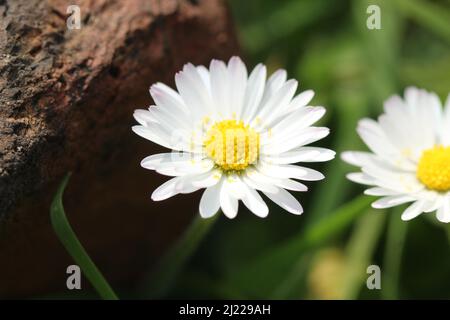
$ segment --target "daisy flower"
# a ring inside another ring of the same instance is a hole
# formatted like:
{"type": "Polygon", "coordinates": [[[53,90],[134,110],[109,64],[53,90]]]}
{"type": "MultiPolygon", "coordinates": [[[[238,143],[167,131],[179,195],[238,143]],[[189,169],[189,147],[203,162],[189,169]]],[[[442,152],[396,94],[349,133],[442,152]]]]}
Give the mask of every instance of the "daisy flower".
{"type": "Polygon", "coordinates": [[[360,167],[362,172],[348,174],[348,178],[355,182],[370,186],[364,193],[382,197],[371,205],[375,208],[388,208],[406,203],[410,203],[401,216],[402,220],[410,220],[423,213],[436,212],[437,219],[442,222],[450,222],[450,94],[443,109],[437,94],[411,87],[405,90],[404,99],[398,96],[392,96],[384,104],[384,113],[376,121],[369,119],[363,119],[359,122],[357,130],[361,138],[372,152],[344,152],[341,157],[348,163],[360,167]]]}
{"type": "Polygon", "coordinates": [[[155,105],[146,110],[135,110],[134,117],[140,125],[132,126],[133,132],[172,151],[167,153],[154,154],[142,160],[141,166],[172,178],[156,189],[151,196],[153,200],[160,201],[181,193],[190,193],[204,188],[199,207],[200,215],[205,218],[213,216],[220,208],[229,219],[237,216],[239,200],[257,216],[264,217],[268,215],[268,208],[260,192],[284,209],[294,214],[301,214],[303,210],[301,205],[289,191],[306,191],[307,187],[296,180],[314,181],[325,178],[319,171],[292,164],[299,162],[328,161],[336,154],[328,149],[305,146],[328,135],[329,128],[310,126],[324,115],[325,108],[307,106],[315,94],[309,89],[294,97],[297,87],[297,80],[286,80],[286,71],[278,70],[266,82],[266,66],[258,64],[248,76],[244,63],[236,56],[227,63],[213,59],[209,68],[187,64],[175,75],[176,91],[161,83],[154,84],[150,89],[155,105]]]}

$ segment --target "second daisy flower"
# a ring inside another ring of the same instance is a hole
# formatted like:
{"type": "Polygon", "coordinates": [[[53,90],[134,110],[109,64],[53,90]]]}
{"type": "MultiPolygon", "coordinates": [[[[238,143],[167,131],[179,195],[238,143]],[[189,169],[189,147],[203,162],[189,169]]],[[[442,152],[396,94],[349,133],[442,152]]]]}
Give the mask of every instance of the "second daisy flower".
{"type": "Polygon", "coordinates": [[[361,172],[348,174],[348,179],[371,187],[364,192],[369,195],[382,196],[371,205],[375,208],[388,208],[407,203],[411,203],[400,217],[404,220],[410,220],[423,213],[436,212],[437,219],[442,222],[450,223],[450,95],[443,109],[439,99],[436,94],[410,87],[405,90],[404,99],[394,95],[384,103],[384,113],[376,121],[369,119],[364,119],[359,122],[357,132],[372,152],[345,152],[342,156],[345,161],[361,168],[361,172]]]}

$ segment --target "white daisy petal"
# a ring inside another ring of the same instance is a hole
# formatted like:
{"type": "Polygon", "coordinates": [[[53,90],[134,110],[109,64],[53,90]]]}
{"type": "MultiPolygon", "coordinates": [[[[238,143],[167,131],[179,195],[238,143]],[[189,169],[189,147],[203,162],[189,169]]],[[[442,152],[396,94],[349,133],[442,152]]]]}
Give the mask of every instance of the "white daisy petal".
{"type": "Polygon", "coordinates": [[[193,181],[195,181],[196,177],[196,175],[189,175],[181,177],[180,177],[175,186],[177,193],[183,194],[192,193],[202,188],[194,185],[193,186],[193,181]]]}
{"type": "Polygon", "coordinates": [[[297,81],[292,79],[287,81],[284,85],[270,96],[266,101],[261,103],[260,110],[256,113],[255,124],[257,126],[259,121],[263,126],[271,122],[271,118],[276,117],[277,113],[283,112],[286,107],[289,103],[294,95],[298,85],[297,81]]]}
{"type": "Polygon", "coordinates": [[[232,117],[240,118],[243,112],[243,105],[246,91],[247,83],[247,70],[244,64],[239,57],[232,57],[229,62],[228,66],[228,70],[230,75],[230,79],[231,87],[230,89],[232,93],[231,98],[231,107],[232,117]]]}
{"type": "Polygon", "coordinates": [[[266,119],[267,125],[268,127],[272,127],[287,116],[294,112],[297,112],[298,110],[303,108],[310,102],[314,95],[314,91],[310,90],[307,90],[303,92],[294,97],[291,101],[288,106],[279,112],[278,112],[272,117],[271,117],[269,123],[266,119]]]}
{"type": "Polygon", "coordinates": [[[227,188],[227,192],[234,198],[239,200],[243,198],[245,194],[246,190],[245,191],[245,186],[242,181],[237,174],[228,174],[224,182],[224,186],[227,188]]]}
{"type": "Polygon", "coordinates": [[[448,195],[444,198],[440,208],[437,211],[436,218],[440,221],[446,223],[450,223],[450,194],[446,194],[448,195]]]}
{"type": "Polygon", "coordinates": [[[226,178],[222,184],[222,186],[220,192],[220,202],[221,208],[223,212],[228,218],[232,219],[236,217],[238,210],[238,199],[237,199],[230,194],[230,191],[229,186],[226,180],[226,178]]]}
{"type": "Polygon", "coordinates": [[[359,122],[357,130],[358,133],[367,146],[376,154],[384,158],[389,158],[398,153],[399,152],[391,143],[383,131],[375,121],[368,119],[364,119],[359,122]]]}
{"type": "Polygon", "coordinates": [[[221,171],[216,169],[217,170],[212,170],[204,173],[195,177],[192,182],[192,185],[197,187],[206,188],[216,185],[220,180],[222,176],[222,172],[221,171]]]}
{"type": "Polygon", "coordinates": [[[145,158],[141,161],[141,165],[142,167],[147,169],[154,170],[161,164],[171,162],[188,161],[192,161],[190,160],[194,159],[195,155],[185,152],[172,152],[168,153],[164,153],[156,154],[149,156],[145,158]]]}
{"type": "Polygon", "coordinates": [[[287,191],[281,188],[278,188],[277,192],[273,193],[269,193],[265,192],[264,193],[267,197],[282,208],[289,212],[294,214],[299,215],[303,213],[303,209],[301,205],[295,197],[287,191]]]}
{"type": "Polygon", "coordinates": [[[346,151],[348,152],[344,152],[341,154],[341,158],[346,162],[352,165],[362,167],[369,157],[373,156],[372,154],[367,152],[351,151],[346,151]]]}
{"type": "Polygon", "coordinates": [[[248,186],[243,183],[244,189],[245,189],[245,193],[242,199],[242,201],[247,208],[256,215],[260,217],[266,217],[268,214],[269,210],[266,204],[262,198],[255,189],[252,188],[248,186]]]}
{"type": "Polygon", "coordinates": [[[214,216],[220,208],[220,193],[222,185],[219,179],[219,183],[209,187],[205,190],[200,201],[199,211],[201,216],[204,218],[208,218],[214,216]]]}
{"type": "Polygon", "coordinates": [[[153,118],[151,117],[149,112],[148,110],[138,109],[134,111],[133,116],[138,123],[143,126],[148,126],[149,123],[154,122],[155,122],[153,118]]]}
{"type": "Polygon", "coordinates": [[[257,171],[252,169],[248,169],[245,175],[242,176],[243,181],[249,185],[251,187],[257,190],[265,192],[276,192],[277,188],[274,185],[272,180],[257,171]]]}
{"type": "Polygon", "coordinates": [[[154,124],[151,123],[156,123],[164,127],[173,126],[178,129],[180,129],[186,132],[190,131],[192,127],[188,117],[178,113],[176,115],[172,110],[161,108],[155,106],[151,106],[148,110],[146,114],[147,123],[146,127],[150,127],[154,124]]]}
{"type": "Polygon", "coordinates": [[[441,134],[441,141],[443,145],[450,145],[450,93],[447,97],[444,109],[443,121],[442,125],[441,134]]]}
{"type": "Polygon", "coordinates": [[[402,220],[407,221],[412,219],[416,217],[422,213],[423,211],[424,213],[424,208],[426,204],[426,201],[424,200],[418,200],[412,204],[402,213],[401,218],[402,220]]]}
{"type": "Polygon", "coordinates": [[[251,73],[249,77],[247,86],[245,96],[244,104],[245,108],[242,112],[242,118],[247,124],[252,119],[257,111],[264,92],[266,76],[266,68],[263,64],[258,64],[251,73]]]}
{"type": "Polygon", "coordinates": [[[278,181],[274,184],[281,188],[294,191],[303,192],[307,191],[308,190],[307,186],[297,181],[289,179],[278,179],[278,181]]]}
{"type": "Polygon", "coordinates": [[[271,164],[261,161],[256,168],[261,173],[267,176],[275,178],[293,178],[298,179],[307,175],[306,171],[299,167],[294,165],[285,165],[271,164]]]}
{"type": "Polygon", "coordinates": [[[380,187],[374,187],[372,188],[366,189],[364,192],[364,194],[374,196],[392,196],[400,194],[398,193],[400,192],[396,191],[380,187]]]}
{"type": "Polygon", "coordinates": [[[194,121],[211,112],[210,107],[212,104],[210,96],[204,85],[202,80],[196,69],[192,64],[189,64],[184,67],[184,70],[180,72],[175,75],[175,81],[177,88],[180,93],[183,100],[188,107],[190,112],[194,121]]]}
{"type": "Polygon", "coordinates": [[[177,171],[178,171],[183,174],[198,174],[208,172],[214,167],[214,162],[210,159],[203,159],[199,161],[189,161],[189,163],[184,163],[180,162],[180,164],[176,167],[177,171]]]}
{"type": "Polygon", "coordinates": [[[161,83],[158,83],[150,87],[150,93],[155,102],[157,106],[169,110],[174,113],[181,112],[180,114],[188,114],[189,111],[180,95],[175,91],[171,88],[166,85],[161,83]]]}
{"type": "Polygon", "coordinates": [[[262,142],[261,151],[262,154],[271,155],[278,155],[296,148],[312,143],[325,137],[329,134],[329,129],[322,127],[311,127],[304,129],[299,132],[283,138],[283,136],[277,137],[272,138],[270,132],[266,135],[267,134],[261,134],[261,138],[266,140],[262,142]]]}
{"type": "Polygon", "coordinates": [[[287,116],[282,120],[272,127],[272,133],[276,133],[282,135],[289,135],[292,131],[296,131],[310,126],[322,118],[325,113],[325,108],[321,107],[304,107],[292,113],[287,116]]]}
{"type": "Polygon", "coordinates": [[[332,160],[335,156],[335,152],[331,150],[323,148],[313,147],[300,147],[300,148],[283,153],[277,156],[266,156],[262,159],[270,163],[282,164],[286,164],[302,162],[320,162],[332,160]]]}
{"type": "Polygon", "coordinates": [[[204,66],[201,65],[196,67],[197,69],[197,71],[201,78],[205,87],[207,88],[209,94],[211,95],[211,90],[210,75],[208,69],[204,66]]]}
{"type": "Polygon", "coordinates": [[[136,125],[132,127],[133,132],[142,137],[148,140],[160,145],[169,149],[173,149],[181,151],[188,149],[188,146],[184,143],[180,146],[175,149],[173,145],[170,140],[170,135],[162,129],[162,128],[155,124],[151,129],[140,125],[136,125]]]}
{"type": "Polygon", "coordinates": [[[388,196],[381,198],[378,200],[372,203],[372,207],[376,209],[381,209],[393,207],[402,204],[410,202],[416,200],[414,197],[406,195],[397,195],[393,196],[388,196]]]}
{"type": "Polygon", "coordinates": [[[276,92],[283,86],[286,81],[287,77],[287,73],[286,70],[280,69],[275,72],[271,75],[267,81],[266,88],[262,99],[261,104],[262,105],[276,92]]]}
{"type": "Polygon", "coordinates": [[[313,98],[315,93],[314,92],[313,90],[306,90],[297,95],[291,102],[290,106],[289,107],[290,110],[294,111],[299,108],[303,107],[309,104],[313,98]]]}
{"type": "Polygon", "coordinates": [[[442,207],[444,198],[440,195],[434,194],[436,193],[431,193],[428,191],[427,190],[428,196],[423,198],[426,200],[426,203],[423,209],[423,212],[428,213],[437,211],[438,209],[442,207]]]}
{"type": "Polygon", "coordinates": [[[371,177],[364,173],[360,172],[354,172],[346,175],[347,178],[351,181],[362,184],[367,185],[375,185],[376,182],[374,178],[371,177]]]}
{"type": "Polygon", "coordinates": [[[176,184],[180,181],[180,177],[176,177],[169,180],[161,185],[156,189],[154,191],[151,196],[152,200],[155,201],[160,201],[165,200],[179,193],[176,188],[176,184]]]}
{"type": "Polygon", "coordinates": [[[324,178],[323,174],[315,170],[309,168],[293,165],[285,165],[269,164],[261,161],[257,167],[260,172],[268,176],[278,178],[290,178],[308,181],[315,181],[320,180],[324,178]]]}
{"type": "Polygon", "coordinates": [[[220,118],[230,118],[232,117],[230,104],[231,96],[230,88],[231,86],[228,72],[227,67],[224,62],[216,60],[212,60],[210,66],[210,72],[211,90],[213,101],[216,106],[216,111],[220,116],[220,118]]]}

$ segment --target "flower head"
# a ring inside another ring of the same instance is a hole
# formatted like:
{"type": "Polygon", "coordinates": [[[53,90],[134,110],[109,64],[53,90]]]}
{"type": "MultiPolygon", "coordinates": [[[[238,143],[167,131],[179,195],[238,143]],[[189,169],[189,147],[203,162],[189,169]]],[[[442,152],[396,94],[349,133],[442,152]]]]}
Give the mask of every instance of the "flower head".
{"type": "Polygon", "coordinates": [[[178,92],[161,83],[154,84],[149,90],[156,104],[147,110],[135,110],[134,117],[140,124],[132,128],[135,133],[173,151],[152,155],[142,160],[142,167],[173,177],[153,192],[152,199],[156,201],[163,200],[180,193],[187,193],[206,188],[200,202],[200,213],[203,218],[212,217],[220,208],[228,218],[237,216],[239,199],[257,216],[264,217],[268,215],[268,207],[259,192],[264,194],[275,203],[293,214],[301,214],[303,210],[299,202],[286,190],[306,191],[307,187],[296,180],[318,181],[323,178],[323,174],[311,169],[293,165],[298,162],[328,161],[336,154],[328,149],[304,146],[328,135],[328,128],[310,126],[324,115],[325,108],[307,106],[314,94],[310,89],[294,97],[297,87],[297,80],[286,80],[286,71],[278,70],[266,82],[266,66],[258,64],[249,75],[243,62],[235,56],[226,65],[223,61],[213,60],[209,68],[187,64],[174,76],[178,92]]]}
{"type": "Polygon", "coordinates": [[[406,203],[411,203],[401,216],[403,220],[413,219],[422,213],[437,212],[436,217],[440,222],[450,222],[450,94],[443,109],[440,101],[436,94],[412,87],[406,89],[404,99],[394,95],[383,104],[385,113],[380,116],[377,121],[366,119],[360,120],[357,131],[372,152],[346,152],[342,154],[342,158],[349,163],[361,167],[361,172],[348,174],[348,178],[355,182],[371,186],[364,193],[383,197],[371,204],[375,208],[387,208],[406,203]]]}

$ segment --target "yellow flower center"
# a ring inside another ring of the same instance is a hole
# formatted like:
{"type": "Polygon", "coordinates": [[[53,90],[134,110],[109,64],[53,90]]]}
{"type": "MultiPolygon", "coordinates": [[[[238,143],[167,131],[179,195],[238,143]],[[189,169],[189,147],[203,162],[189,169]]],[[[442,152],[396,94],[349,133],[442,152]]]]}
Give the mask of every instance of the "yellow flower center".
{"type": "Polygon", "coordinates": [[[257,161],[259,154],[259,134],[249,126],[240,121],[234,120],[226,120],[215,123],[207,132],[204,145],[207,155],[214,160],[217,166],[226,171],[231,170],[242,170],[246,168],[257,161]]]}
{"type": "Polygon", "coordinates": [[[450,147],[436,146],[435,147],[424,151],[418,164],[417,175],[418,179],[429,189],[442,192],[450,190],[450,147]]]}

